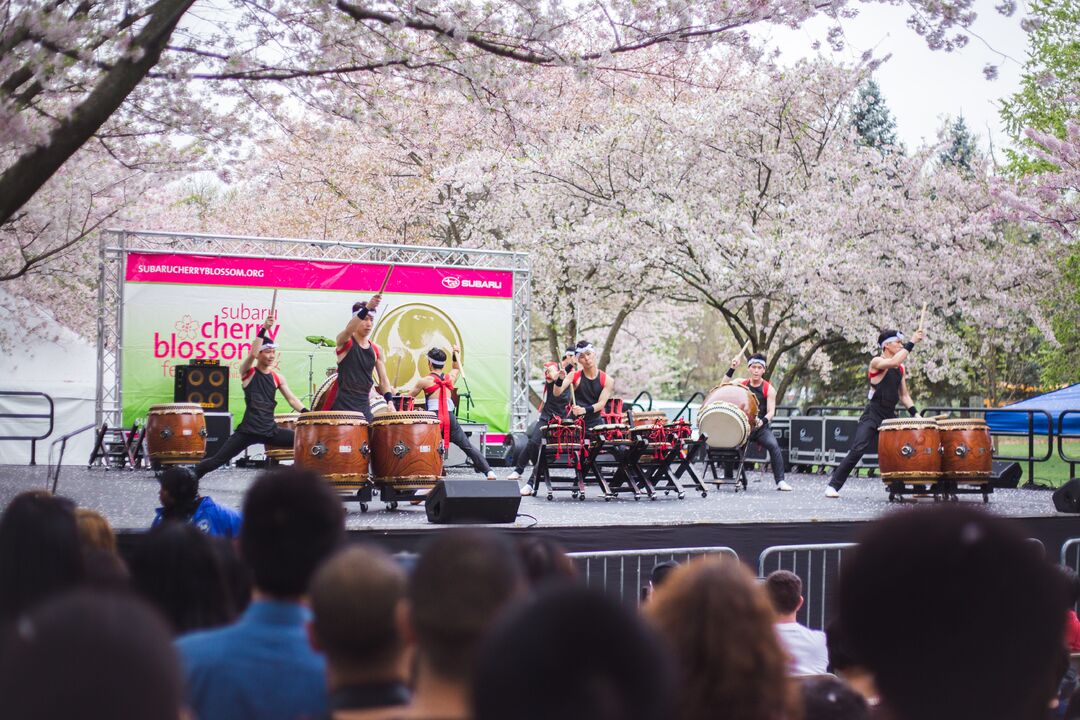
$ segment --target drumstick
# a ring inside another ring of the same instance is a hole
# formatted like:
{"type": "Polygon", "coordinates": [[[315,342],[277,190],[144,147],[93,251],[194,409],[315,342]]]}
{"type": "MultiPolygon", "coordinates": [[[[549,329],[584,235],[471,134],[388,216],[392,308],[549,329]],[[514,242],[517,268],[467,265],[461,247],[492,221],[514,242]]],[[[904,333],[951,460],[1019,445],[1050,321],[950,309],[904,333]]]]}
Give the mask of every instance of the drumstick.
{"type": "Polygon", "coordinates": [[[387,286],[390,278],[391,274],[396,265],[390,264],[385,275],[381,286],[377,294],[381,295],[387,286]]]}
{"type": "Polygon", "coordinates": [[[273,291],[272,300],[269,313],[272,318],[275,310],[278,290],[274,289],[273,291]]]}
{"type": "Polygon", "coordinates": [[[927,310],[927,303],[924,302],[922,306],[919,323],[917,330],[924,330],[925,319],[927,310]]]}
{"type": "Polygon", "coordinates": [[[749,348],[751,344],[751,340],[747,339],[739,353],[740,357],[744,355],[749,348]]]}

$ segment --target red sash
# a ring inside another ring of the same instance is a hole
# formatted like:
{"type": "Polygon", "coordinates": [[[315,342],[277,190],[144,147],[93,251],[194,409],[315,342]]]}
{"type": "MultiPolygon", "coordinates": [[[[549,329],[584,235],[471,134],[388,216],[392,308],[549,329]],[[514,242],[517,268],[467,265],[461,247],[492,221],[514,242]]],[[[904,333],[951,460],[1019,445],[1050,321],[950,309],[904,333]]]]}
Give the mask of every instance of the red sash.
{"type": "Polygon", "coordinates": [[[448,398],[450,394],[454,389],[453,382],[448,378],[443,378],[431,373],[429,377],[433,380],[434,388],[442,390],[439,394],[437,415],[442,429],[444,444],[444,450],[449,448],[450,442],[450,426],[449,419],[448,398]]]}

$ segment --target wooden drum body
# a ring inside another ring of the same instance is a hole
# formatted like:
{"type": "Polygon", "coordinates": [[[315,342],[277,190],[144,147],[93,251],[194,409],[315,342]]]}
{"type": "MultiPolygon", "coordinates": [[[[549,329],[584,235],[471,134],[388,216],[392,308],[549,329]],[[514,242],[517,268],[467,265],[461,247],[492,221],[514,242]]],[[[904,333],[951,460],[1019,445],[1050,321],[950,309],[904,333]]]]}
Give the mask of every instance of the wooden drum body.
{"type": "Polygon", "coordinates": [[[992,473],[992,443],[989,429],[985,421],[969,419],[948,419],[938,421],[942,451],[942,475],[944,479],[964,481],[988,481],[992,473]]]}
{"type": "Polygon", "coordinates": [[[383,413],[372,421],[371,439],[373,459],[373,479],[376,484],[385,485],[401,491],[432,488],[443,473],[443,460],[441,450],[442,433],[436,413],[426,411],[392,412],[383,413]]]}
{"type": "MultiPolygon", "coordinates": [[[[268,442],[265,446],[267,457],[278,461],[289,460],[293,460],[294,454],[294,449],[293,445],[275,445],[268,442]]],[[[289,413],[287,414],[275,414],[275,423],[277,427],[287,430],[295,431],[296,421],[299,416],[299,413],[289,413]]]]}
{"type": "Polygon", "coordinates": [[[149,457],[152,461],[163,465],[196,463],[205,456],[207,435],[204,412],[200,405],[192,403],[154,404],[148,411],[146,437],[149,457]]]}
{"type": "Polygon", "coordinates": [[[666,413],[662,411],[642,411],[633,413],[633,425],[636,427],[647,425],[656,425],[658,424],[665,425],[669,422],[666,413]]]}
{"type": "Polygon", "coordinates": [[[933,483],[940,479],[942,471],[941,438],[937,424],[934,420],[918,418],[897,418],[884,420],[879,429],[878,442],[879,464],[882,480],[886,482],[903,481],[914,483],[933,483]]]}
{"type": "Polygon", "coordinates": [[[704,400],[698,414],[698,430],[707,436],[707,443],[710,447],[723,448],[737,448],[745,444],[748,440],[757,418],[758,404],[756,396],[745,387],[735,384],[725,384],[713,388],[704,400]]]}
{"type": "Polygon", "coordinates": [[[302,414],[296,419],[294,443],[294,467],[312,470],[325,478],[334,489],[351,493],[365,486],[369,479],[369,459],[370,451],[367,421],[362,413],[337,411],[317,411],[302,414]]]}

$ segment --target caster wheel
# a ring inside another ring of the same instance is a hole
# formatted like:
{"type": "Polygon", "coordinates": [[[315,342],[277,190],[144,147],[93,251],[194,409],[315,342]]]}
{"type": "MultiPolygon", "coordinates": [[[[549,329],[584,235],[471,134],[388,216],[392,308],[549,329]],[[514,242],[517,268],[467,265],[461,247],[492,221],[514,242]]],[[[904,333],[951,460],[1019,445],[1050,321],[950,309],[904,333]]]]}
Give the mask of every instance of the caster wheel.
{"type": "Polygon", "coordinates": [[[665,490],[664,493],[665,496],[668,496],[670,491],[665,490]]]}
{"type": "Polygon", "coordinates": [[[571,499],[577,499],[578,497],[578,492],[576,491],[572,491],[571,497],[573,498],[571,499]]]}
{"type": "Polygon", "coordinates": [[[702,498],[706,498],[707,496],[707,491],[701,491],[701,496],[702,498]]]}
{"type": "Polygon", "coordinates": [[[604,496],[604,500],[605,502],[609,502],[612,498],[612,496],[604,496]]]}
{"type": "Polygon", "coordinates": [[[545,498],[549,501],[553,501],[554,497],[553,494],[548,494],[545,498]]]}
{"type": "Polygon", "coordinates": [[[580,501],[584,501],[585,499],[585,495],[584,493],[580,493],[577,499],[580,501]]]}
{"type": "Polygon", "coordinates": [[[652,495],[649,497],[650,501],[655,501],[659,498],[657,496],[653,495],[652,495]]]}
{"type": "Polygon", "coordinates": [[[360,509],[362,513],[367,513],[369,509],[368,503],[362,502],[360,504],[360,509]]]}
{"type": "Polygon", "coordinates": [[[398,503],[395,499],[395,501],[390,501],[387,505],[387,509],[392,511],[397,509],[398,507],[398,503]]]}
{"type": "Polygon", "coordinates": [[[634,495],[634,499],[636,503],[638,501],[640,500],[640,496],[638,495],[634,495]]]}
{"type": "Polygon", "coordinates": [[[685,493],[680,493],[677,495],[677,499],[681,500],[685,499],[685,493]]]}

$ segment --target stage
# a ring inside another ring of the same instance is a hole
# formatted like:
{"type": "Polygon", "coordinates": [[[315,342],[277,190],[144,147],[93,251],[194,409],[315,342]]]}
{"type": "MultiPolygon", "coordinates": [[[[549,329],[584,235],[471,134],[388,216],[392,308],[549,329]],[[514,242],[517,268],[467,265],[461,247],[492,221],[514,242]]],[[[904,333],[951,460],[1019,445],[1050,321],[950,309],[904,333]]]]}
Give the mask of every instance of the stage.
{"type": "MultiPolygon", "coordinates": [[[[887,502],[887,493],[879,478],[851,477],[838,500],[824,498],[824,475],[788,474],[794,492],[776,492],[770,474],[750,472],[748,491],[735,493],[733,485],[711,490],[706,498],[688,490],[685,499],[661,495],[654,501],[624,496],[606,503],[592,487],[586,500],[580,502],[560,493],[554,501],[533,497],[522,498],[517,523],[499,526],[518,534],[541,533],[562,543],[569,551],[599,551],[654,548],[728,546],[752,564],[764,548],[777,545],[851,542],[866,523],[902,505],[887,502]]],[[[101,512],[117,530],[125,547],[138,542],[138,533],[149,525],[157,505],[158,485],[150,471],[86,469],[68,466],[61,471],[58,493],[101,512]]],[[[1055,512],[1049,492],[1029,489],[998,490],[991,495],[988,510],[1020,521],[1026,534],[1043,542],[1049,558],[1057,559],[1063,540],[1080,536],[1080,518],[1055,512]]],[[[346,504],[349,539],[373,541],[395,551],[415,551],[429,533],[442,527],[427,522],[424,507],[405,504],[390,512],[376,499],[365,514],[354,501],[346,504]]],[[[257,470],[227,467],[204,477],[200,491],[227,506],[238,507],[257,470]]],[[[16,493],[48,486],[46,467],[0,466],[0,507],[5,506],[16,493]]],[[[984,507],[981,496],[963,496],[959,502],[984,507]]],[[[475,473],[453,469],[449,478],[479,478],[475,473]]],[[[509,468],[495,468],[501,478],[509,474],[509,468]]]]}

